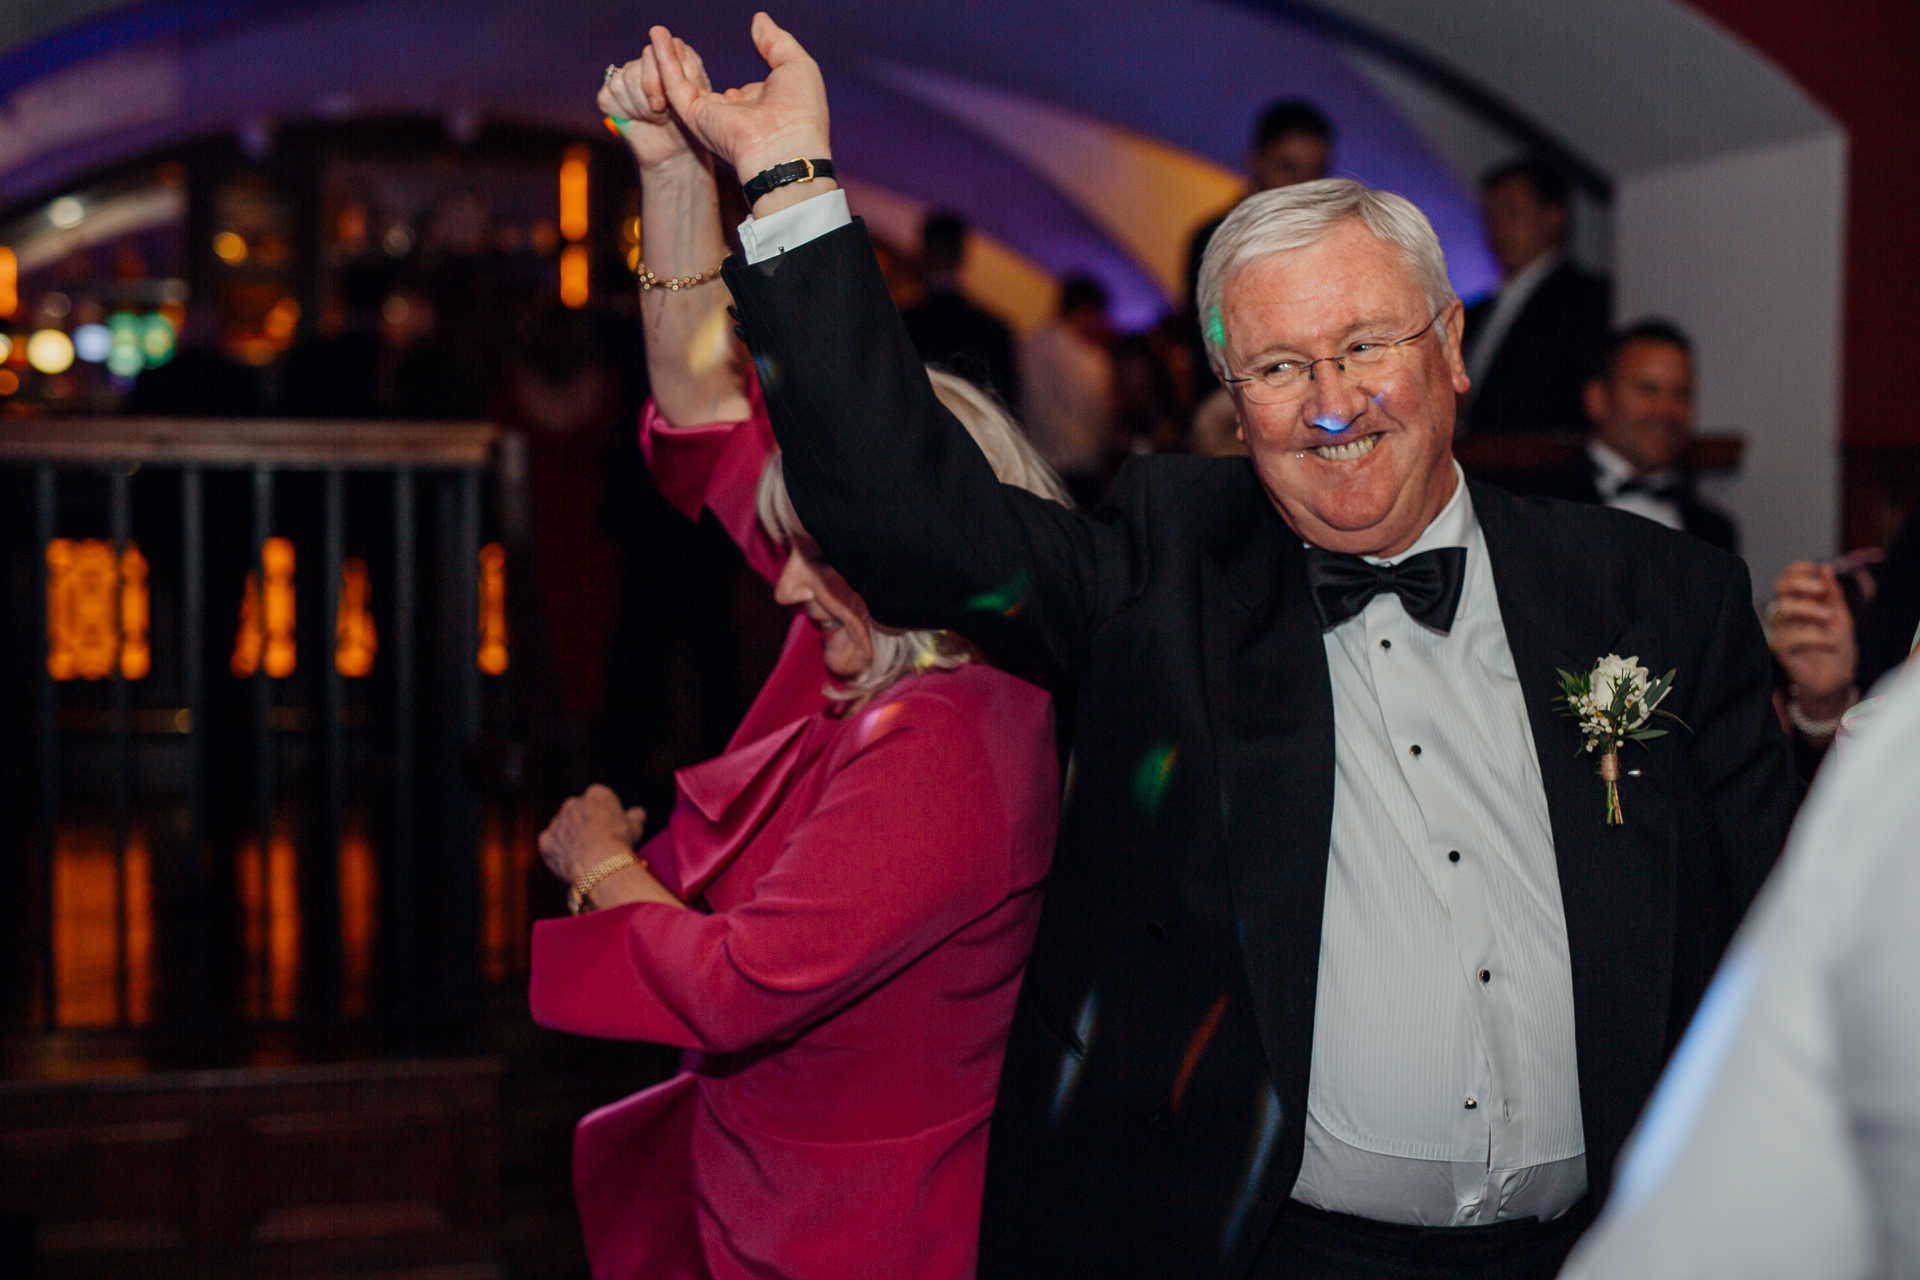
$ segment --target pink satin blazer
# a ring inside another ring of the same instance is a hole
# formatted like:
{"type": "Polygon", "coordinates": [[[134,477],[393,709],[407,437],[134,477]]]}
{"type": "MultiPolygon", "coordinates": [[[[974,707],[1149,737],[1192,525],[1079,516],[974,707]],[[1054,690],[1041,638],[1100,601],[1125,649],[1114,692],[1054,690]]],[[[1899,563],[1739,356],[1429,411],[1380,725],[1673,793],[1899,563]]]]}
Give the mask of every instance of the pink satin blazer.
{"type": "MultiPolygon", "coordinates": [[[[640,851],[663,882],[696,910],[641,903],[535,925],[531,999],[538,1023],[576,1033],[678,1044],[691,1050],[676,1078],[587,1116],[576,1133],[574,1185],[596,1280],[675,1277],[965,1277],[973,1274],[987,1132],[1008,1025],[1035,928],[1055,831],[1058,785],[1050,699],[1041,690],[982,664],[905,679],[849,717],[828,706],[819,634],[799,615],[777,667],[722,757],[678,772],[679,799],[666,829],[640,851]]],[[[662,492],[689,516],[709,506],[763,574],[777,575],[782,556],[753,519],[753,486],[774,443],[759,403],[745,422],[675,431],[648,405],[642,440],[662,492]]]]}

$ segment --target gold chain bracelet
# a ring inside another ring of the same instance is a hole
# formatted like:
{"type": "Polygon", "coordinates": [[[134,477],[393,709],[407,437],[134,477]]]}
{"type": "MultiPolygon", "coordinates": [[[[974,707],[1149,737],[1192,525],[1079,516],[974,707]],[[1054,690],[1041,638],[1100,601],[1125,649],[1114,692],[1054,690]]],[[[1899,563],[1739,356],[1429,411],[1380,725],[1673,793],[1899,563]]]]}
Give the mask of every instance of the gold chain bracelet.
{"type": "Polygon", "coordinates": [[[718,278],[721,273],[721,265],[699,274],[675,279],[662,279],[642,261],[635,266],[635,273],[642,291],[650,291],[655,288],[662,288],[675,292],[695,287],[718,278]]]}
{"type": "Polygon", "coordinates": [[[593,909],[589,896],[595,887],[604,879],[629,865],[647,865],[630,852],[623,852],[612,856],[595,865],[569,887],[568,904],[571,913],[577,915],[593,909]]]}

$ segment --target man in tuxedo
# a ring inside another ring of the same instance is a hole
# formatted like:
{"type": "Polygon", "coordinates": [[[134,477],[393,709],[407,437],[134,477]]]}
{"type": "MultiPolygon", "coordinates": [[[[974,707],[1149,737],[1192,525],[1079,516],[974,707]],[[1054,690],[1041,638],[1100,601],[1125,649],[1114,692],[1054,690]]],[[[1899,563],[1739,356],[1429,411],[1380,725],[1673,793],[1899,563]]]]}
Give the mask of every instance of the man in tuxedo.
{"type": "Polygon", "coordinates": [[[1466,310],[1464,352],[1471,386],[1465,401],[1466,426],[1476,434],[1579,429],[1583,421],[1582,390],[1609,324],[1610,292],[1607,280],[1582,270],[1565,252],[1571,228],[1570,192],[1565,176],[1550,161],[1530,156],[1489,170],[1482,179],[1483,216],[1488,238],[1504,274],[1501,289],[1466,310]]]}
{"type": "Polygon", "coordinates": [[[761,192],[725,275],[764,386],[797,512],[827,557],[891,625],[961,630],[995,662],[1057,690],[1077,708],[1055,869],[1008,1045],[989,1151],[980,1276],[1550,1277],[1606,1191],[1614,1158],[1738,921],[1781,846],[1797,796],[1746,572],[1737,559],[1624,512],[1514,497],[1463,479],[1450,454],[1462,320],[1431,225],[1407,201],[1335,179],[1251,197],[1220,228],[1200,280],[1211,359],[1236,396],[1251,459],[1161,457],[1130,462],[1100,511],[1080,515],[1005,488],[931,392],[858,224],[837,192],[782,180],[789,160],[829,158],[825,93],[813,60],[763,13],[753,31],[771,74],[732,96],[699,93],[680,73],[667,32],[652,32],[676,112],[761,192]],[[1557,669],[1584,671],[1610,652],[1677,675],[1665,706],[1687,724],[1624,759],[1617,827],[1575,723],[1556,712],[1557,669]]]}
{"type": "Polygon", "coordinates": [[[1664,320],[1646,320],[1614,332],[1607,338],[1603,367],[1587,382],[1582,399],[1592,430],[1582,462],[1564,471],[1549,473],[1526,485],[1529,492],[1625,510],[1694,535],[1723,550],[1737,553],[1737,531],[1730,517],[1698,497],[1695,476],[1679,462],[1694,429],[1694,373],[1691,341],[1678,327],[1664,320]]]}

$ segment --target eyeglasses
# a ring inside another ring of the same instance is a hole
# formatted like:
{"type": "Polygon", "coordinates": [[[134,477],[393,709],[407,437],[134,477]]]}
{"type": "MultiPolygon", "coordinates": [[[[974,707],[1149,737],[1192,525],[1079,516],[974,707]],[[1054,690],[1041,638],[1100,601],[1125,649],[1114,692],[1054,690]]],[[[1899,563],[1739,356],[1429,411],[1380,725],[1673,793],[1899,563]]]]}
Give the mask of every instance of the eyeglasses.
{"type": "Polygon", "coordinates": [[[1377,373],[1396,367],[1404,358],[1403,348],[1423,337],[1437,322],[1440,313],[1436,313],[1419,331],[1399,339],[1369,339],[1356,343],[1340,354],[1312,359],[1282,359],[1248,377],[1228,377],[1223,379],[1251,401],[1262,404],[1288,404],[1302,399],[1316,378],[1315,366],[1326,361],[1344,374],[1350,365],[1362,374],[1377,373]]]}

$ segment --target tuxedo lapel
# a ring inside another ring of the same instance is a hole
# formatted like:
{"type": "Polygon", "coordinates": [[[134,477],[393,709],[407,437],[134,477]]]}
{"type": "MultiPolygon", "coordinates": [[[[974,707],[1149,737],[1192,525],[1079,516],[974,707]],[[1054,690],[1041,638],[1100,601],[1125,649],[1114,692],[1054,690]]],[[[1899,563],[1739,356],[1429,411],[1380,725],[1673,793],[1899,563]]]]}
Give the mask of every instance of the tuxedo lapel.
{"type": "MultiPolygon", "coordinates": [[[[1590,1150],[1612,1148],[1596,1139],[1596,1122],[1611,1131],[1619,1119],[1603,1115],[1597,1094],[1631,1061],[1661,1059],[1671,970],[1674,876],[1672,739],[1657,742],[1648,754],[1631,744],[1621,767],[1642,772],[1620,780],[1625,825],[1607,826],[1596,756],[1581,752],[1576,722],[1554,707],[1561,671],[1588,671],[1598,658],[1630,645],[1637,629],[1615,606],[1605,586],[1611,570],[1590,543],[1560,547],[1550,518],[1496,489],[1470,482],[1475,511],[1487,545],[1503,622],[1528,712],[1550,818],[1571,958],[1582,1105],[1590,1150]]],[[[1610,1172],[1589,1163],[1590,1186],[1603,1187],[1610,1172]]],[[[1638,653],[1660,675],[1662,654],[1638,653]]]]}
{"type": "Polygon", "coordinates": [[[1240,528],[1202,563],[1202,617],[1207,705],[1218,757],[1221,811],[1234,909],[1260,1033],[1287,1125],[1300,1125],[1306,1099],[1334,787],[1334,730],[1331,688],[1322,641],[1307,593],[1304,553],[1294,537],[1260,493],[1240,528]]]}

